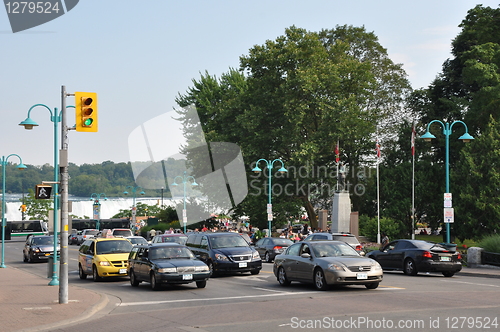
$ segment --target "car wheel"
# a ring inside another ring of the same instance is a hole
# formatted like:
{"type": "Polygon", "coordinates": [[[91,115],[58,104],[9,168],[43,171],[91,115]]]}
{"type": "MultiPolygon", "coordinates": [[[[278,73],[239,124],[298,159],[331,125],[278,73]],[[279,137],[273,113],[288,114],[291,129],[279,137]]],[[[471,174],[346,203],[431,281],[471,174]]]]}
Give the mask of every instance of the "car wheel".
{"type": "Polygon", "coordinates": [[[87,274],[85,274],[81,265],[80,263],[79,266],[79,278],[83,280],[85,280],[87,278],[87,274]]]}
{"type": "Polygon", "coordinates": [[[98,271],[96,266],[94,264],[93,269],[93,281],[96,282],[101,280],[101,278],[98,274],[98,271]]]}
{"type": "Polygon", "coordinates": [[[265,261],[269,263],[273,262],[272,261],[272,260],[269,253],[267,251],[265,254],[265,261]]]}
{"type": "Polygon", "coordinates": [[[456,273],[452,272],[442,272],[442,274],[446,277],[451,277],[456,273]]]}
{"type": "Polygon", "coordinates": [[[28,253],[28,261],[29,263],[33,263],[34,261],[33,257],[31,253],[28,253]]]}
{"type": "Polygon", "coordinates": [[[206,286],[207,281],[205,280],[201,281],[198,281],[196,282],[197,288],[205,288],[206,286]]]}
{"type": "Polygon", "coordinates": [[[380,283],[377,282],[373,283],[365,284],[365,287],[368,289],[374,289],[378,288],[379,284],[380,283]]]}
{"type": "Polygon", "coordinates": [[[255,269],[250,271],[251,273],[251,275],[256,275],[260,273],[260,270],[259,269],[255,269]]]}
{"type": "Polygon", "coordinates": [[[409,258],[405,260],[404,265],[404,274],[413,276],[417,275],[418,271],[416,267],[415,262],[410,258],[409,258]]]}
{"type": "Polygon", "coordinates": [[[156,276],[153,271],[150,275],[150,281],[151,289],[153,290],[157,290],[161,287],[160,286],[157,281],[156,276]]]}
{"type": "Polygon", "coordinates": [[[139,284],[140,283],[136,278],[134,270],[130,270],[130,282],[131,286],[137,287],[139,284]]]}
{"type": "Polygon", "coordinates": [[[283,267],[280,267],[278,270],[278,275],[277,279],[280,285],[283,286],[287,286],[291,284],[291,283],[288,279],[286,275],[286,273],[283,267]]]}
{"type": "Polygon", "coordinates": [[[314,284],[317,290],[322,290],[322,291],[327,289],[328,287],[324,274],[323,270],[319,268],[315,270],[314,275],[314,284]]]}

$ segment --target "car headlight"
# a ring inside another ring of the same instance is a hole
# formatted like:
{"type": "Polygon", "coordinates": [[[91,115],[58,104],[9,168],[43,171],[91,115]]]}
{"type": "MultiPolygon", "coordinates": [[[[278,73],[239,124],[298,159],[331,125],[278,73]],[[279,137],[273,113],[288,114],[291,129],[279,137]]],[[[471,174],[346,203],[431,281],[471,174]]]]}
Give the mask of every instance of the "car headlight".
{"type": "Polygon", "coordinates": [[[100,261],[99,264],[101,266],[109,266],[111,265],[110,262],[106,261],[100,261]]]}
{"type": "Polygon", "coordinates": [[[375,270],[382,270],[382,268],[380,264],[378,262],[374,261],[372,264],[372,268],[375,270]]]}
{"type": "Polygon", "coordinates": [[[215,254],[215,256],[216,260],[225,261],[229,261],[228,257],[227,256],[223,254],[217,254],[219,253],[215,254]]]}
{"type": "Polygon", "coordinates": [[[209,269],[207,265],[203,265],[205,266],[196,266],[195,269],[196,272],[202,272],[209,271],[209,269]]]}
{"type": "Polygon", "coordinates": [[[39,248],[35,248],[33,251],[37,253],[41,252],[41,250],[39,248]]]}
{"type": "Polygon", "coordinates": [[[177,273],[177,268],[175,267],[171,267],[173,268],[162,268],[158,269],[158,272],[161,273],[177,273]]]}
{"type": "Polygon", "coordinates": [[[258,252],[256,251],[255,250],[252,254],[252,259],[256,260],[260,260],[260,256],[258,252]]]}
{"type": "Polygon", "coordinates": [[[338,271],[346,271],[343,265],[337,264],[332,264],[334,263],[330,264],[329,263],[328,268],[329,270],[338,271]]]}

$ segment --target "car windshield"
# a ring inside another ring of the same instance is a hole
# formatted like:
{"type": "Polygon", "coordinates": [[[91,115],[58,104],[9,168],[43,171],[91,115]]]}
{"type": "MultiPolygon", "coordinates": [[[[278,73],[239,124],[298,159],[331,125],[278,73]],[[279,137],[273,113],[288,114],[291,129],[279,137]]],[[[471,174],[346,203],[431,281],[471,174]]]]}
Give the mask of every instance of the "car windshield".
{"type": "Polygon", "coordinates": [[[113,232],[113,236],[128,236],[132,235],[130,230],[114,230],[113,232]]]}
{"type": "Polygon", "coordinates": [[[193,259],[195,258],[191,251],[184,247],[160,247],[156,248],[151,248],[149,252],[149,260],[168,259],[193,259]]]}
{"type": "Polygon", "coordinates": [[[86,233],[84,234],[89,235],[96,235],[100,232],[97,230],[96,230],[88,231],[88,230],[84,232],[86,233]]]}
{"type": "Polygon", "coordinates": [[[283,239],[279,238],[281,239],[274,239],[273,241],[273,245],[289,246],[293,244],[293,242],[291,240],[287,239],[283,239]]]}
{"type": "Polygon", "coordinates": [[[41,237],[39,238],[34,238],[33,243],[36,245],[54,245],[53,238],[49,237],[41,237]]]}
{"type": "Polygon", "coordinates": [[[337,240],[345,242],[351,244],[357,244],[359,243],[357,239],[353,236],[332,236],[333,240],[337,240]]]}
{"type": "Polygon", "coordinates": [[[133,244],[146,244],[148,243],[147,240],[141,237],[136,237],[138,238],[126,238],[133,244]]]}
{"type": "Polygon", "coordinates": [[[101,241],[96,243],[96,252],[98,255],[105,254],[109,254],[128,253],[130,252],[132,248],[132,244],[128,241],[124,240],[112,240],[110,241],[101,241]]]}
{"type": "Polygon", "coordinates": [[[187,237],[188,236],[164,236],[166,237],[162,237],[161,242],[166,243],[170,242],[171,243],[177,243],[183,245],[186,243],[187,237]]]}
{"type": "Polygon", "coordinates": [[[312,248],[313,252],[316,257],[328,257],[349,256],[359,256],[359,254],[350,246],[346,244],[342,243],[311,243],[310,245],[312,248]]]}
{"type": "Polygon", "coordinates": [[[247,247],[250,245],[240,236],[214,236],[216,237],[211,237],[212,248],[217,249],[221,248],[242,247],[247,247]]]}

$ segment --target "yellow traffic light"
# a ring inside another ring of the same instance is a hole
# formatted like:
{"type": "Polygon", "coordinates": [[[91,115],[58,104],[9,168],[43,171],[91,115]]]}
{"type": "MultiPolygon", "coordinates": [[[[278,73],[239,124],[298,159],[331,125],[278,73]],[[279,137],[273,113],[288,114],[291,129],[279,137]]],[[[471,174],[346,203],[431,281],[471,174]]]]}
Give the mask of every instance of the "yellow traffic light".
{"type": "Polygon", "coordinates": [[[98,132],[98,121],[97,98],[97,93],[87,92],[75,92],[75,98],[76,120],[76,131],[87,132],[98,132]]]}

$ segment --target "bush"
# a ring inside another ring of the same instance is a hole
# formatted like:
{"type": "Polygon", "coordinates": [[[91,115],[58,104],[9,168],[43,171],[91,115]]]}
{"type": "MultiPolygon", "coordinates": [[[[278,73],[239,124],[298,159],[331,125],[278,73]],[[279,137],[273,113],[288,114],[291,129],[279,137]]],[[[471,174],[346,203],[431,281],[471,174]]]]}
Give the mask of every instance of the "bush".
{"type": "Polygon", "coordinates": [[[500,235],[498,234],[494,234],[496,235],[491,235],[483,238],[478,244],[478,246],[482,248],[486,251],[489,252],[500,253],[500,235]]]}
{"type": "MultiPolygon", "coordinates": [[[[404,228],[402,223],[390,218],[380,218],[380,233],[384,232],[389,238],[391,240],[402,238],[404,233],[404,228]]],[[[378,224],[377,218],[369,218],[368,216],[360,215],[359,222],[360,234],[368,238],[373,242],[377,242],[378,224]]]]}

